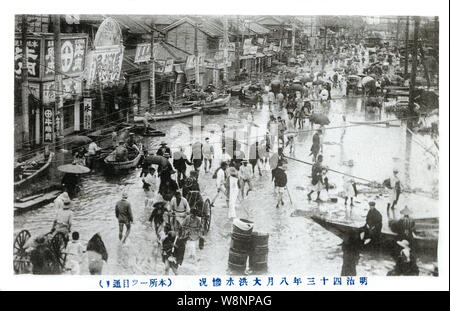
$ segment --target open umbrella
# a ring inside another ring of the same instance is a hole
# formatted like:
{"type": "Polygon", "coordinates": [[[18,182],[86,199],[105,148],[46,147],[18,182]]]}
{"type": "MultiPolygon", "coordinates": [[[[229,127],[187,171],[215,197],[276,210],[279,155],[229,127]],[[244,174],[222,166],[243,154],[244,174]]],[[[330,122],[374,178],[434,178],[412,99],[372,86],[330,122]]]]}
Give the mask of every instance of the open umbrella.
{"type": "Polygon", "coordinates": [[[165,167],[169,165],[170,165],[170,163],[168,159],[162,156],[156,155],[150,155],[146,157],[144,161],[149,164],[155,164],[160,166],[161,167],[165,167]]]}
{"type": "Polygon", "coordinates": [[[313,113],[310,117],[310,121],[314,123],[322,125],[326,125],[330,124],[330,120],[329,119],[326,115],[315,113],[313,113]]]}
{"type": "Polygon", "coordinates": [[[364,77],[361,81],[361,84],[364,85],[365,85],[372,81],[375,81],[373,77],[369,76],[364,77]]]}
{"type": "Polygon", "coordinates": [[[92,142],[92,139],[86,136],[78,135],[74,136],[70,136],[66,138],[66,142],[70,147],[71,148],[75,148],[80,147],[84,145],[86,145],[92,142]]]}
{"type": "Polygon", "coordinates": [[[89,173],[90,171],[90,169],[84,166],[76,164],[65,164],[67,165],[62,165],[57,168],[60,171],[66,173],[78,174],[82,174],[89,173]]]}

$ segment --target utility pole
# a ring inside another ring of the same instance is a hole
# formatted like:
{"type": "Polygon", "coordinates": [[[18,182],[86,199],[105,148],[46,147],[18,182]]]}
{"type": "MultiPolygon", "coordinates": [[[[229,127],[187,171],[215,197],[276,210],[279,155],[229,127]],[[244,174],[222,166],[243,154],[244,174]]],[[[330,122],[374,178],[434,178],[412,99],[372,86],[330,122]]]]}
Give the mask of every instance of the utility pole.
{"type": "Polygon", "coordinates": [[[198,24],[196,23],[194,27],[195,28],[194,37],[194,53],[196,61],[195,64],[195,82],[198,87],[200,84],[200,78],[199,65],[198,46],[197,39],[198,41],[198,24]]]}
{"type": "Polygon", "coordinates": [[[292,23],[292,49],[291,53],[292,51],[292,55],[293,57],[297,56],[295,54],[295,22],[293,18],[292,23]]]}
{"type": "Polygon", "coordinates": [[[400,18],[398,15],[397,19],[397,23],[396,38],[396,45],[398,49],[399,46],[399,40],[400,24],[400,18]]]}
{"type": "Polygon", "coordinates": [[[324,70],[326,57],[325,58],[326,53],[327,41],[327,26],[325,26],[324,36],[324,40],[323,57],[322,66],[322,70],[324,70]]]}
{"type": "Polygon", "coordinates": [[[228,38],[228,21],[226,15],[225,17],[224,22],[223,26],[224,24],[224,62],[225,60],[224,69],[224,74],[223,79],[226,84],[228,81],[228,65],[227,67],[228,61],[228,43],[229,45],[228,38]]]}
{"type": "Polygon", "coordinates": [[[22,110],[23,128],[22,144],[24,149],[29,149],[30,147],[29,119],[29,114],[28,91],[28,67],[27,62],[28,58],[27,47],[27,15],[22,15],[22,30],[21,34],[22,42],[22,58],[21,77],[22,79],[21,90],[22,110]]]}
{"type": "Polygon", "coordinates": [[[414,20],[414,32],[412,58],[413,56],[412,62],[412,66],[410,83],[409,96],[409,107],[410,111],[413,111],[414,107],[414,93],[416,81],[417,62],[418,42],[418,36],[420,21],[420,17],[415,15],[414,20]]]}
{"type": "Polygon", "coordinates": [[[155,89],[155,70],[154,49],[154,25],[152,20],[151,42],[151,49],[150,54],[151,52],[150,59],[150,87],[151,105],[154,110],[156,106],[155,89]]]}
{"type": "Polygon", "coordinates": [[[57,134],[58,140],[62,139],[64,135],[64,125],[63,102],[63,93],[62,78],[61,71],[62,73],[61,64],[61,43],[60,20],[60,15],[52,15],[54,31],[54,49],[55,63],[54,67],[55,77],[55,113],[59,121],[57,124],[57,134]]]}
{"type": "Polygon", "coordinates": [[[408,73],[408,69],[409,53],[408,49],[409,37],[409,16],[407,16],[406,22],[406,26],[405,43],[405,57],[404,74],[405,78],[408,73]]]}

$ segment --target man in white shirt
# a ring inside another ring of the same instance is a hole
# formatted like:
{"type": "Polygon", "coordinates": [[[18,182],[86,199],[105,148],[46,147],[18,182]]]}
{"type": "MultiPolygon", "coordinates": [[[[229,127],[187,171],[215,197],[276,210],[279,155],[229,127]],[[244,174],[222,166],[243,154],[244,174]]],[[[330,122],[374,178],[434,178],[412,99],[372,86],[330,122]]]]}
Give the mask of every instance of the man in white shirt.
{"type": "Polygon", "coordinates": [[[88,154],[89,156],[93,156],[96,155],[96,152],[101,150],[101,148],[93,141],[89,144],[88,149],[88,154]]]}
{"type": "Polygon", "coordinates": [[[251,178],[253,174],[252,169],[252,167],[248,165],[248,160],[244,159],[242,162],[242,164],[239,169],[239,178],[241,185],[241,194],[243,199],[245,191],[244,193],[245,184],[248,184],[248,188],[246,196],[247,194],[248,196],[248,192],[252,190],[251,178]]]}
{"type": "Polygon", "coordinates": [[[212,164],[212,160],[214,157],[214,147],[209,142],[209,137],[205,138],[205,143],[203,146],[203,154],[205,170],[205,173],[208,173],[211,168],[212,164]],[[208,166],[208,162],[209,164],[209,169],[208,166]]]}
{"type": "Polygon", "coordinates": [[[220,193],[223,193],[227,199],[227,193],[225,184],[226,180],[226,176],[225,171],[227,168],[227,164],[226,162],[222,162],[220,167],[218,171],[217,170],[216,185],[217,192],[211,203],[211,206],[214,206],[214,203],[218,197],[220,193]]]}

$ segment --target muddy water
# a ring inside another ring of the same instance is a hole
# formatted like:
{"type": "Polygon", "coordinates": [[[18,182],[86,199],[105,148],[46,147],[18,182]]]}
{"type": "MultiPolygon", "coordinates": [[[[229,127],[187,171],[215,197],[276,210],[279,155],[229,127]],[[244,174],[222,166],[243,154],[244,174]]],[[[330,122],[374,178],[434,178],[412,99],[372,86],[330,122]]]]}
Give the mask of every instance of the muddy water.
{"type": "MultiPolygon", "coordinates": [[[[329,217],[348,220],[359,224],[363,224],[368,208],[368,202],[374,199],[386,222],[385,211],[387,195],[359,194],[353,208],[345,207],[342,197],[338,199],[338,203],[317,203],[308,201],[306,195],[310,182],[311,166],[289,160],[288,167],[288,187],[292,202],[286,195],[284,207],[277,209],[269,168],[263,171],[263,176],[254,178],[254,191],[238,203],[237,211],[238,217],[250,219],[256,224],[254,230],[269,233],[269,273],[273,274],[336,275],[340,273],[342,262],[341,240],[309,219],[301,217],[291,217],[291,213],[297,208],[307,212],[327,212],[329,217]]],[[[149,222],[150,208],[144,209],[144,195],[138,169],[117,177],[107,177],[97,171],[83,178],[83,193],[74,200],[73,230],[79,231],[83,244],[98,231],[102,236],[110,256],[104,274],[163,274],[163,265],[157,247],[154,231],[149,222]],[[124,246],[119,242],[117,222],[114,211],[115,203],[125,189],[128,193],[135,219],[129,239],[124,246]]],[[[429,167],[430,157],[412,138],[430,146],[432,142],[424,136],[407,134],[406,123],[395,122],[399,127],[371,126],[355,126],[344,129],[328,129],[324,137],[324,163],[331,168],[353,175],[380,182],[389,177],[394,167],[399,168],[401,180],[410,187],[431,191],[433,183],[438,175],[437,170],[429,167]],[[348,165],[349,160],[353,160],[353,166],[348,165]]],[[[179,271],[181,275],[226,273],[231,226],[223,197],[213,207],[211,229],[206,238],[205,248],[197,253],[196,261],[187,255],[179,271]]],[[[366,115],[361,98],[335,99],[327,113],[331,122],[330,126],[342,126],[342,114],[347,115],[347,122],[372,120],[378,117],[366,115]]],[[[52,203],[40,209],[16,216],[14,220],[15,230],[28,229],[32,235],[48,232],[56,212],[52,203]]],[[[186,155],[190,156],[190,141],[183,133],[188,133],[193,121],[189,118],[176,121],[158,123],[158,128],[169,133],[163,139],[175,150],[180,146],[185,146],[186,155]]],[[[359,275],[385,275],[394,265],[393,259],[386,255],[362,254],[357,269],[359,275]]],[[[223,126],[246,127],[249,110],[234,103],[228,115],[202,116],[202,124],[217,124],[217,130],[223,126]]],[[[407,206],[414,211],[414,217],[438,216],[438,202],[427,197],[416,195],[405,195],[400,198],[399,207],[407,206]]],[[[296,137],[296,158],[311,162],[309,154],[313,132],[304,132],[296,137]]],[[[211,173],[206,174],[202,171],[199,179],[204,198],[214,196],[214,183],[211,173]]],[[[255,110],[255,124],[264,129],[271,111],[268,106],[255,110]]],[[[214,168],[220,164],[220,130],[215,134],[208,130],[207,134],[215,146],[214,168]]],[[[329,172],[329,180],[337,187],[327,195],[336,198],[343,187],[342,175],[329,172]]],[[[436,259],[423,257],[418,259],[422,272],[436,259]]],[[[143,141],[152,149],[157,148],[162,138],[150,138],[143,141]]],[[[270,107],[275,115],[287,113],[270,107]]],[[[396,119],[382,112],[381,119],[396,119]]],[[[88,274],[85,262],[82,266],[82,273],[88,274]]],[[[326,199],[326,193],[321,193],[322,199],[326,199]]]]}

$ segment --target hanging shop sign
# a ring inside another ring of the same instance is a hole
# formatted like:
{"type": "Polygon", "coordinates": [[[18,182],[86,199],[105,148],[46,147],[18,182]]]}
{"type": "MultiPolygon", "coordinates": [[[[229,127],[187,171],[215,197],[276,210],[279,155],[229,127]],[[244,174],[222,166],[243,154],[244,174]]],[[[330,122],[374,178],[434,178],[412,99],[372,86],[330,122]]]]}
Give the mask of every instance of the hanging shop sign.
{"type": "Polygon", "coordinates": [[[84,123],[84,129],[90,130],[92,127],[92,99],[90,98],[84,98],[83,105],[84,116],[84,120],[83,125],[84,123]]]}
{"type": "MultiPolygon", "coordinates": [[[[28,78],[40,78],[41,46],[41,39],[37,38],[28,38],[27,41],[27,58],[28,78]]],[[[22,39],[15,39],[14,62],[14,70],[16,78],[20,78],[22,71],[22,58],[23,54],[22,45],[22,39]]]]}
{"type": "Polygon", "coordinates": [[[87,88],[91,88],[94,84],[100,84],[101,86],[105,86],[111,83],[118,82],[120,79],[121,68],[123,59],[123,47],[119,46],[113,47],[107,47],[99,48],[89,53],[87,64],[87,69],[86,84],[87,88]]]}
{"type": "Polygon", "coordinates": [[[151,43],[144,43],[142,44],[138,44],[136,48],[135,61],[133,62],[138,63],[147,62],[151,60],[151,43]]]}
{"type": "Polygon", "coordinates": [[[112,46],[122,46],[122,35],[120,26],[117,21],[113,18],[107,18],[102,22],[97,31],[95,37],[94,41],[94,45],[97,49],[99,47],[112,46]]]}
{"type": "MultiPolygon", "coordinates": [[[[69,100],[82,93],[82,84],[80,78],[70,78],[62,80],[62,99],[69,100]]],[[[43,103],[45,104],[54,103],[56,99],[55,86],[55,81],[43,82],[43,103]]]]}
{"type": "Polygon", "coordinates": [[[54,117],[53,108],[51,107],[45,107],[43,111],[43,128],[44,142],[52,142],[53,140],[54,126],[54,117]]]}
{"type": "MultiPolygon", "coordinates": [[[[84,38],[71,38],[61,39],[61,73],[65,75],[73,76],[82,74],[84,70],[85,65],[87,38],[83,37],[84,38]]],[[[45,54],[44,59],[44,66],[43,70],[44,74],[44,78],[54,77],[55,73],[54,70],[55,66],[54,39],[46,39],[44,49],[45,54]]]]}

